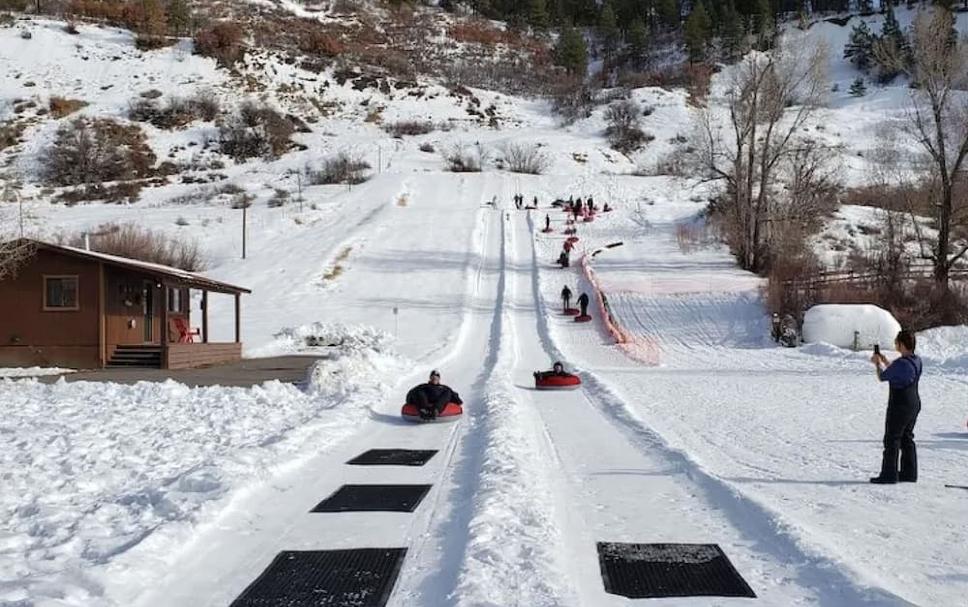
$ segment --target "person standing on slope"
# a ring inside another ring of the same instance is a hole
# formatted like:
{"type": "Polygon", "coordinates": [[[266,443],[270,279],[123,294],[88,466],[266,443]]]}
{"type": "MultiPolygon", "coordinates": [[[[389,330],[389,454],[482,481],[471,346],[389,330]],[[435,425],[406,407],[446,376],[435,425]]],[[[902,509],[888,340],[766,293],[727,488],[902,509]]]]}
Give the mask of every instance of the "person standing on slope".
{"type": "Polygon", "coordinates": [[[921,406],[919,391],[919,382],[922,372],[922,360],[915,354],[916,338],[914,332],[901,330],[895,340],[895,348],[902,356],[890,364],[884,355],[878,351],[873,354],[871,361],[875,366],[878,380],[889,383],[890,391],[885,423],[884,446],[881,471],[879,475],[870,479],[871,484],[893,484],[899,482],[916,482],[918,474],[914,429],[921,406]],[[897,462],[900,454],[900,468],[897,462]]]}
{"type": "Polygon", "coordinates": [[[563,304],[563,309],[566,310],[570,308],[570,303],[572,295],[572,292],[567,285],[563,287],[561,292],[561,296],[563,304]]]}
{"type": "Polygon", "coordinates": [[[547,213],[545,219],[545,230],[546,232],[551,230],[550,225],[550,217],[547,213]]]}
{"type": "Polygon", "coordinates": [[[580,308],[580,316],[587,316],[587,308],[589,304],[589,298],[587,294],[583,292],[578,298],[577,302],[580,308]]]}

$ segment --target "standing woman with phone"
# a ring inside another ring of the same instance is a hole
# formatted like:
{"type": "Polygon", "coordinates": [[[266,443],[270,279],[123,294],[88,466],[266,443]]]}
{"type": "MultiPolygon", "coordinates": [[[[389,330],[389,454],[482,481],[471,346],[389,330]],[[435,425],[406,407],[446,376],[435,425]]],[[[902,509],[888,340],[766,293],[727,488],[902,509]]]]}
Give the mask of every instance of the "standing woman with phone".
{"type": "Polygon", "coordinates": [[[901,330],[895,340],[895,349],[902,355],[891,364],[876,345],[871,360],[875,366],[878,380],[890,383],[890,393],[885,422],[884,447],[881,471],[879,475],[870,479],[871,484],[893,484],[899,482],[916,482],[918,473],[914,429],[921,406],[918,388],[922,370],[922,360],[915,354],[916,340],[913,331],[901,330]]]}

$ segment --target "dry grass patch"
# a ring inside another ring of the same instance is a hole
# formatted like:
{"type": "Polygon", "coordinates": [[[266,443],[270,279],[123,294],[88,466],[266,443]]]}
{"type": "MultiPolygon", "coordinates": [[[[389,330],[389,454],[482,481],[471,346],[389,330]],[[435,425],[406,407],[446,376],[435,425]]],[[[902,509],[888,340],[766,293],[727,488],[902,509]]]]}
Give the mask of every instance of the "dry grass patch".
{"type": "Polygon", "coordinates": [[[52,96],[49,101],[49,106],[50,114],[56,119],[60,119],[72,114],[88,105],[84,100],[72,99],[56,96],[52,96]]]}
{"type": "Polygon", "coordinates": [[[323,281],[334,281],[340,276],[341,276],[344,270],[342,263],[347,260],[352,251],[352,247],[346,247],[336,258],[331,268],[326,271],[323,276],[323,281]]]}

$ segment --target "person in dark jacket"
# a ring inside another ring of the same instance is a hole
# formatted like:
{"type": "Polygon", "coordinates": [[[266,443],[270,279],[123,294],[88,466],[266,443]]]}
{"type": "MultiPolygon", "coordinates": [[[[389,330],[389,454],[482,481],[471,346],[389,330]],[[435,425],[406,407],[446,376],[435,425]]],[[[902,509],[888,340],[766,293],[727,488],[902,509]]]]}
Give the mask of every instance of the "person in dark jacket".
{"type": "Polygon", "coordinates": [[[550,231],[550,217],[547,213],[545,219],[545,231],[550,231]]]}
{"type": "Polygon", "coordinates": [[[915,354],[916,338],[914,332],[901,330],[895,340],[895,349],[902,355],[891,364],[882,353],[876,352],[871,359],[880,381],[889,383],[890,391],[885,423],[884,446],[881,471],[879,475],[870,479],[873,484],[893,484],[899,482],[916,482],[918,473],[914,429],[921,406],[918,387],[922,371],[922,360],[915,354]]]}
{"type": "Polygon", "coordinates": [[[563,304],[563,308],[566,310],[570,307],[570,303],[572,295],[572,292],[567,285],[563,287],[561,292],[561,296],[563,304]]]}
{"type": "Polygon", "coordinates": [[[406,399],[407,404],[416,406],[422,419],[433,419],[442,412],[448,403],[463,404],[458,394],[449,387],[440,382],[441,377],[439,371],[433,370],[430,374],[428,383],[421,384],[411,389],[408,393],[406,399]]]}
{"type": "Polygon", "coordinates": [[[556,361],[553,365],[552,371],[535,371],[533,374],[536,379],[543,379],[554,376],[566,376],[571,374],[566,372],[562,363],[556,361]]]}
{"type": "Polygon", "coordinates": [[[583,292],[578,298],[577,302],[580,308],[580,316],[587,316],[587,308],[589,304],[589,298],[587,294],[583,292]]]}

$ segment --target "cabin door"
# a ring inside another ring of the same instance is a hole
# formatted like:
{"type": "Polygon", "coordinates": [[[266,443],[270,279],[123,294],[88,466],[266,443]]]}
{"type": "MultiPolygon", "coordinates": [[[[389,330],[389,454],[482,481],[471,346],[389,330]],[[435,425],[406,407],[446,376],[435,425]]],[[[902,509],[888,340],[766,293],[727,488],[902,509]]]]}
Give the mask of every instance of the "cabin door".
{"type": "Polygon", "coordinates": [[[143,304],[143,320],[142,324],[144,333],[144,343],[153,343],[153,334],[155,297],[154,296],[155,291],[153,281],[143,281],[143,294],[142,298],[143,304]]]}

